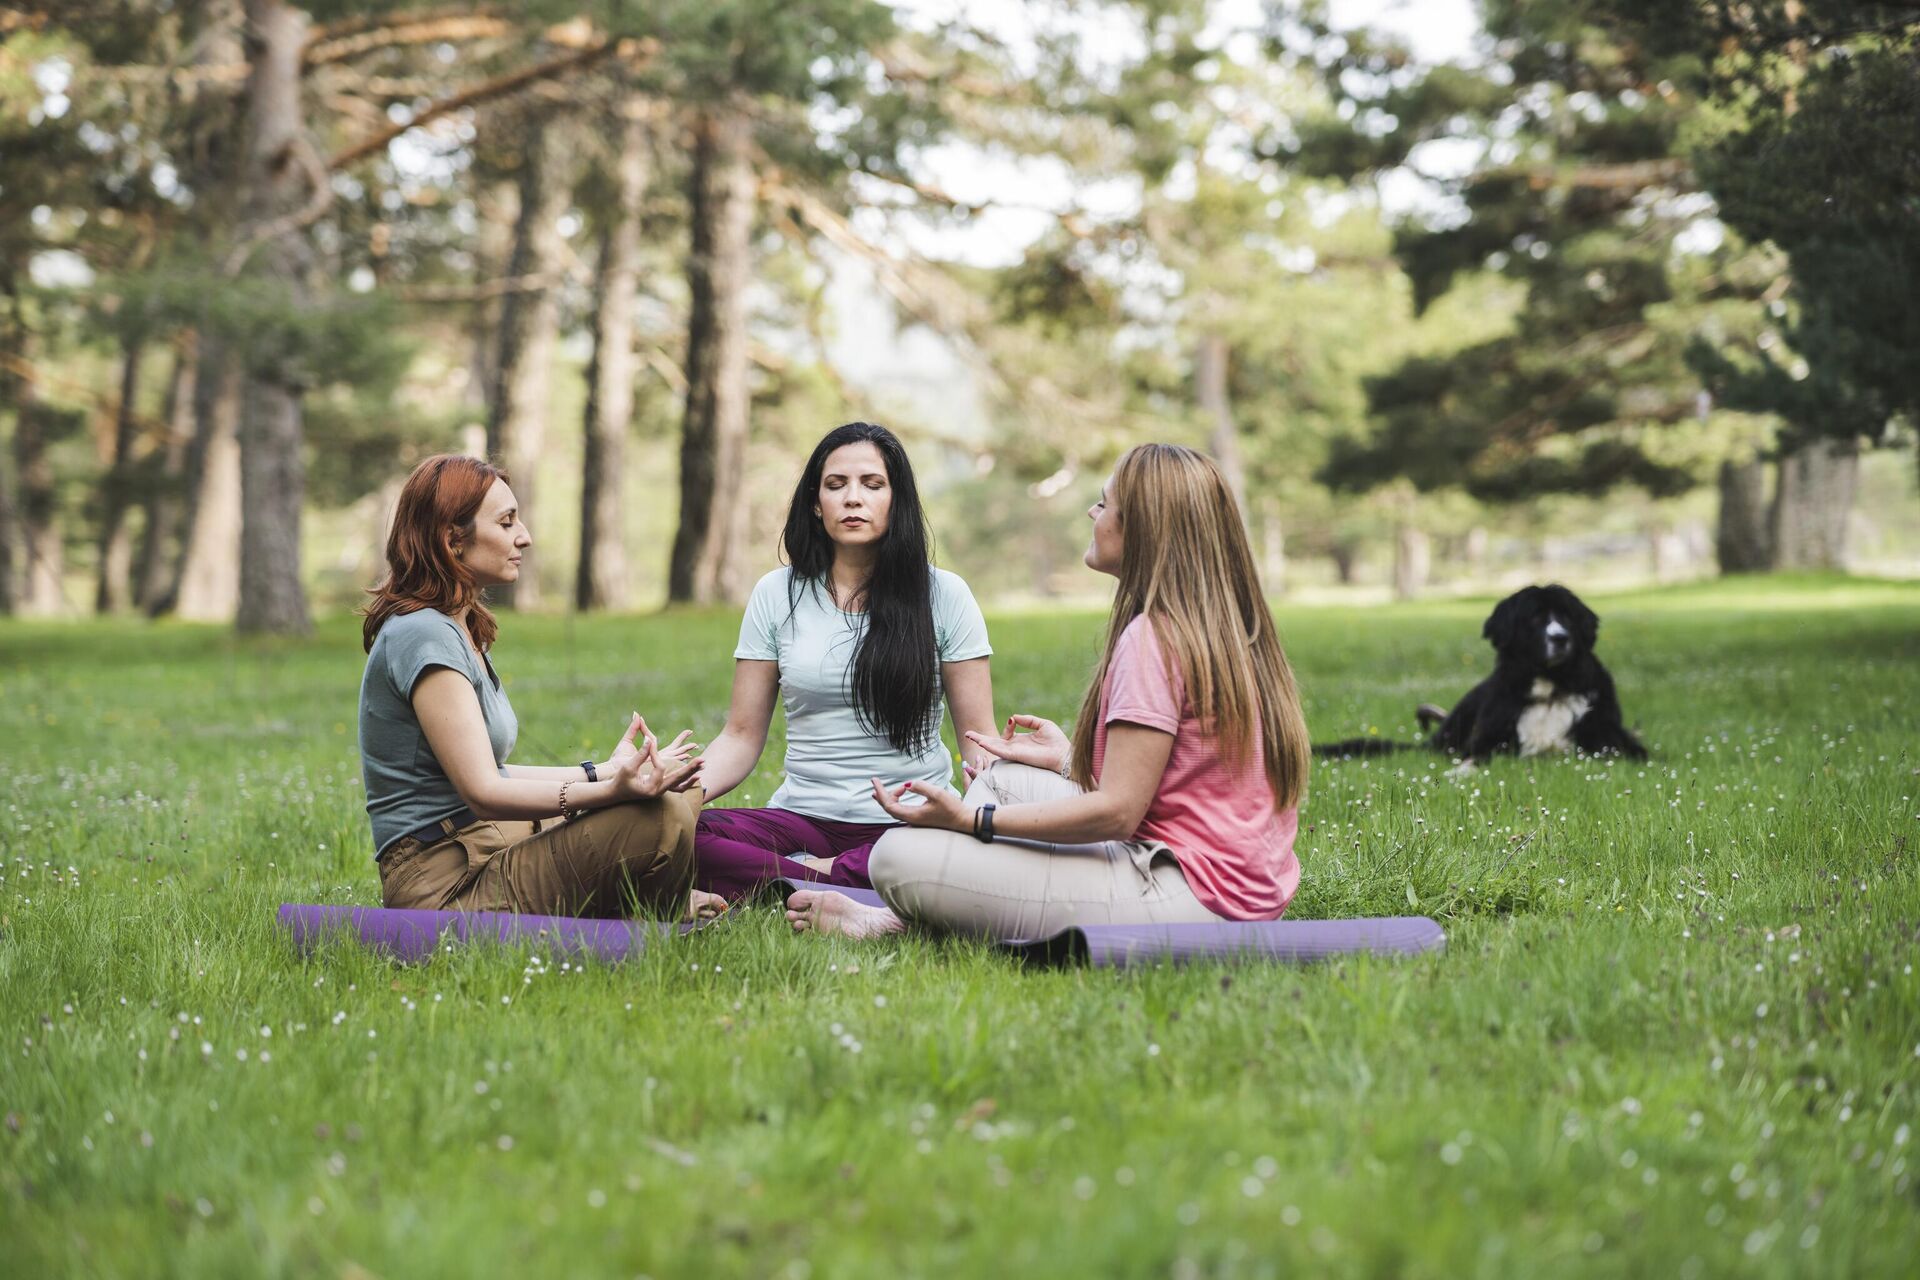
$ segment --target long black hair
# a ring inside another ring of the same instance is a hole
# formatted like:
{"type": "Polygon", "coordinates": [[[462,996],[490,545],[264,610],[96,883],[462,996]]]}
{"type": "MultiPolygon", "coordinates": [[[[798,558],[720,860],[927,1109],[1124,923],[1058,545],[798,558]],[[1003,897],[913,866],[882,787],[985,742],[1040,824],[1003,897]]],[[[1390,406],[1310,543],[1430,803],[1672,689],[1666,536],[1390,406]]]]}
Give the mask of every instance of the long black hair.
{"type": "Polygon", "coordinates": [[[833,429],[815,446],[794,492],[783,536],[784,551],[791,568],[790,609],[796,606],[801,589],[829,591],[834,545],[815,507],[826,460],[837,448],[860,443],[874,444],[884,461],[892,496],[888,528],[879,541],[877,559],[865,591],[866,628],[851,666],[850,693],[861,725],[885,737],[894,748],[908,754],[922,749],[938,734],[936,643],[932,615],[929,534],[908,456],[895,434],[881,426],[857,421],[833,429]]]}

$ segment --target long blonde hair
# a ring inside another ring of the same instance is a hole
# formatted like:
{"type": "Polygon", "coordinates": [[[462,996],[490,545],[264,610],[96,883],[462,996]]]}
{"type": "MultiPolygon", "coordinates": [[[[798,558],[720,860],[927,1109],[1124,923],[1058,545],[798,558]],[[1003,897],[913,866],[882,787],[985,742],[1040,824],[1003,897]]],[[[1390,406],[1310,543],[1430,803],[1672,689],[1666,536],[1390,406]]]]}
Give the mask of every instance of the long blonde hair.
{"type": "Polygon", "coordinates": [[[1115,647],[1129,624],[1144,612],[1154,628],[1170,677],[1179,674],[1194,714],[1234,764],[1246,764],[1258,723],[1265,771],[1278,811],[1297,806],[1304,792],[1310,764],[1309,741],[1296,683],[1265,601],[1237,504],[1221,471],[1206,455],[1178,445],[1144,444],[1127,451],[1115,466],[1108,497],[1120,520],[1122,550],[1119,581],[1102,656],[1075,723],[1071,770],[1079,784],[1091,787],[1092,755],[1105,681],[1115,647]]]}

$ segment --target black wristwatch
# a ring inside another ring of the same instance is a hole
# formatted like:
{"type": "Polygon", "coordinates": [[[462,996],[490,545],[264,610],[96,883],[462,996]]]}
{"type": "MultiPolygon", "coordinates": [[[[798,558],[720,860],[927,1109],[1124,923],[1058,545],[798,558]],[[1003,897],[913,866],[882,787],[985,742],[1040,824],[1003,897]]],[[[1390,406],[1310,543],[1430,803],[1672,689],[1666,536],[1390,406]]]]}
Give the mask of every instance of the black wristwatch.
{"type": "Polygon", "coordinates": [[[592,782],[598,782],[597,771],[594,761],[589,760],[581,761],[579,765],[585,773],[587,781],[592,782]]]}

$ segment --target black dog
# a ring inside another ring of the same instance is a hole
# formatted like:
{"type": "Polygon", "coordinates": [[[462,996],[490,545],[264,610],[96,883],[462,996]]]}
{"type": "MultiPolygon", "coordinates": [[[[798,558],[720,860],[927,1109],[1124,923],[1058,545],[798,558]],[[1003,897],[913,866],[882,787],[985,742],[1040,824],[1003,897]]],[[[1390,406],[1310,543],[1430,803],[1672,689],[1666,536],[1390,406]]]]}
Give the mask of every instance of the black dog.
{"type": "MultiPolygon", "coordinates": [[[[1424,729],[1439,724],[1426,744],[1473,765],[1503,752],[1527,756],[1574,750],[1589,754],[1616,752],[1634,759],[1646,759],[1646,749],[1624,725],[1612,678],[1593,652],[1600,619],[1570,589],[1557,585],[1527,587],[1497,604],[1482,630],[1499,657],[1494,672],[1470,691],[1450,712],[1425,704],[1416,713],[1424,729]]],[[[1314,746],[1314,754],[1327,757],[1381,755],[1410,745],[1373,738],[1314,746]]]]}

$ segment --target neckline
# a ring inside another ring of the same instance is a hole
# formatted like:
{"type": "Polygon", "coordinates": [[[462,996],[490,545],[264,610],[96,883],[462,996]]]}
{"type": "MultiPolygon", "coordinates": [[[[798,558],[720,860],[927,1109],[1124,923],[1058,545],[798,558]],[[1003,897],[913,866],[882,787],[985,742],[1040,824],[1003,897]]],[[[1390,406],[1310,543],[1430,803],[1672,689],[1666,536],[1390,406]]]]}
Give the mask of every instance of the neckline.
{"type": "Polygon", "coordinates": [[[468,651],[478,658],[489,681],[496,692],[500,691],[501,682],[488,653],[480,649],[474,641],[471,633],[462,620],[442,612],[441,616],[447,619],[459,634],[468,651]]]}
{"type": "Polygon", "coordinates": [[[827,608],[837,613],[844,618],[864,618],[868,616],[869,610],[864,609],[856,611],[841,608],[838,603],[831,588],[831,567],[823,578],[809,582],[810,589],[818,594],[827,608]]]}

